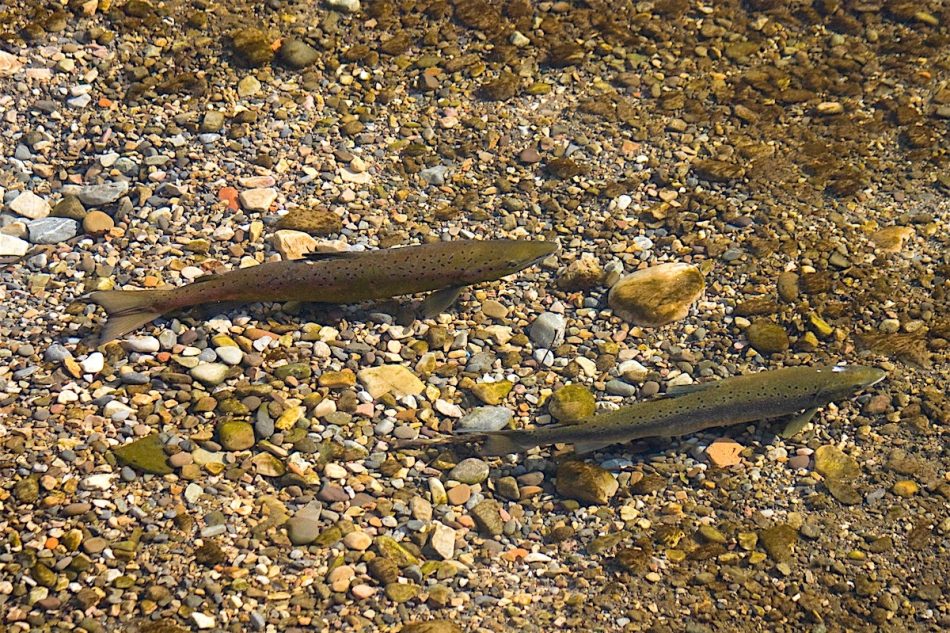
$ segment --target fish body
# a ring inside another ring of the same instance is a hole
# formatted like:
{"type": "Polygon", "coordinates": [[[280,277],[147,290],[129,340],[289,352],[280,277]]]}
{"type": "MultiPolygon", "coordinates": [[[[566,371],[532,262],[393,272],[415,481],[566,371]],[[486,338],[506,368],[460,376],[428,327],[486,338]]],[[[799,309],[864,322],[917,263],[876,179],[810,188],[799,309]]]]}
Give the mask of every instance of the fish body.
{"type": "MultiPolygon", "coordinates": [[[[859,390],[874,384],[885,377],[886,373],[877,368],[862,366],[825,366],[821,367],[793,367],[767,371],[689,386],[683,395],[663,397],[595,415],[576,424],[546,426],[533,429],[502,431],[471,436],[471,440],[484,441],[483,454],[500,455],[521,452],[533,447],[558,443],[572,443],[577,453],[585,453],[613,444],[649,437],[665,437],[685,435],[713,427],[724,426],[783,416],[817,408],[833,401],[849,397],[859,390]]],[[[463,436],[455,439],[460,442],[468,439],[463,436]]]]}
{"type": "Polygon", "coordinates": [[[537,262],[556,250],[556,245],[552,242],[520,240],[461,240],[398,248],[313,255],[305,259],[272,262],[205,277],[179,288],[135,291],[101,291],[92,293],[89,300],[104,307],[110,316],[101,336],[102,342],[112,340],[166,313],[197,305],[222,302],[297,301],[343,304],[432,291],[452,291],[476,283],[495,280],[517,272],[537,262]]]}

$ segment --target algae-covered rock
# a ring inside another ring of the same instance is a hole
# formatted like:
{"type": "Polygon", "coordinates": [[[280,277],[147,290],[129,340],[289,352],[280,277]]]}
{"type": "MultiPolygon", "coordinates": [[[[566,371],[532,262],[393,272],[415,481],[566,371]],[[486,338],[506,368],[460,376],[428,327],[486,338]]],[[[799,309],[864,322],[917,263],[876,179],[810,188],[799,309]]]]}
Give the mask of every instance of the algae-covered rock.
{"type": "Polygon", "coordinates": [[[556,390],[552,395],[548,403],[549,411],[554,418],[561,422],[570,423],[585,419],[593,415],[596,409],[596,401],[594,395],[586,386],[578,384],[570,384],[556,390]]]}
{"type": "Polygon", "coordinates": [[[174,471],[167,462],[163,444],[158,434],[152,434],[133,442],[113,449],[113,453],[120,465],[126,466],[142,472],[160,475],[169,474],[174,471]]]}

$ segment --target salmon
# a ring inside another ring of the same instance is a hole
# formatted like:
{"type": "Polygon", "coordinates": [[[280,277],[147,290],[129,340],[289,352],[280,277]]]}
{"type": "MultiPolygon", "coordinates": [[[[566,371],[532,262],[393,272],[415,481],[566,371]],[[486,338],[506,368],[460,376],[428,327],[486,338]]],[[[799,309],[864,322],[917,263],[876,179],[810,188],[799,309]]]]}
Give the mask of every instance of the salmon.
{"type": "Polygon", "coordinates": [[[189,284],[171,289],[98,291],[89,294],[89,300],[105,309],[109,317],[101,332],[100,344],[116,339],[168,313],[193,306],[226,302],[292,301],[346,304],[428,292],[432,293],[423,304],[424,315],[436,314],[449,306],[464,287],[501,278],[520,271],[540,261],[555,251],[557,247],[553,242],[522,240],[459,240],[388,249],[312,254],[303,259],[272,262],[200,278],[189,284]]]}
{"type": "Polygon", "coordinates": [[[886,376],[884,371],[875,367],[834,365],[817,367],[793,367],[766,371],[688,386],[671,395],[601,413],[574,424],[557,424],[528,429],[462,435],[446,440],[424,441],[416,444],[472,443],[481,444],[480,454],[491,456],[520,453],[537,446],[565,443],[573,444],[576,454],[588,453],[610,445],[643,438],[681,436],[714,427],[726,426],[802,413],[807,420],[823,405],[852,396],[857,391],[875,384],[886,376]]]}

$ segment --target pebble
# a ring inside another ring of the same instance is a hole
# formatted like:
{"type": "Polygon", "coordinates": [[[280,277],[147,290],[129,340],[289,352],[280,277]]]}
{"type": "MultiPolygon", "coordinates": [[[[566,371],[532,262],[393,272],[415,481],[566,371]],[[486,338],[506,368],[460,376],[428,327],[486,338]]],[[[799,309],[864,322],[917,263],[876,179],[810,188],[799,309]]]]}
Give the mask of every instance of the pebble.
{"type": "Polygon", "coordinates": [[[490,471],[488,464],[483,460],[476,458],[468,458],[463,460],[453,467],[448,474],[448,478],[462,483],[471,485],[481,483],[487,479],[490,471]]]}
{"type": "Polygon", "coordinates": [[[544,312],[535,319],[531,326],[529,335],[532,342],[536,345],[543,348],[548,349],[555,347],[562,342],[565,334],[566,322],[563,315],[550,312],[544,312]]]}
{"type": "Polygon", "coordinates": [[[269,211],[272,204],[276,201],[278,193],[276,189],[266,187],[264,188],[254,188],[242,191],[239,195],[238,200],[241,207],[245,211],[262,213],[269,211]]]}
{"type": "Polygon", "coordinates": [[[221,363],[207,363],[194,366],[188,373],[194,378],[204,384],[210,386],[215,386],[221,384],[227,376],[229,367],[221,363]]]}

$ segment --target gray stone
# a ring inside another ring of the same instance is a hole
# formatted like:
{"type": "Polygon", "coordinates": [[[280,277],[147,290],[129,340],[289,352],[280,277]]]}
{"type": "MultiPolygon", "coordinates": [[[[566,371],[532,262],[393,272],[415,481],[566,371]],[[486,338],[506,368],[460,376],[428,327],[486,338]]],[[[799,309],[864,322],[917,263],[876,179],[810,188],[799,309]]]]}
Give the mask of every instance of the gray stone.
{"type": "Polygon", "coordinates": [[[287,521],[286,525],[288,537],[293,545],[307,545],[315,541],[320,534],[321,530],[321,523],[319,519],[319,513],[312,508],[308,507],[298,512],[296,515],[287,521]]]}
{"type": "Polygon", "coordinates": [[[499,406],[487,406],[476,408],[459,420],[457,426],[460,430],[476,432],[489,432],[501,430],[507,426],[513,417],[513,412],[505,407],[499,406]]]}
{"type": "Polygon", "coordinates": [[[315,63],[319,58],[319,52],[304,41],[294,38],[288,38],[283,42],[278,55],[280,61],[286,66],[293,69],[303,69],[315,63]]]}
{"type": "Polygon", "coordinates": [[[489,465],[484,461],[477,458],[467,458],[452,468],[448,475],[449,479],[461,482],[467,484],[475,484],[483,482],[487,479],[489,472],[489,465]]]}
{"type": "Polygon", "coordinates": [[[550,312],[544,312],[535,320],[530,329],[529,335],[531,340],[536,346],[549,349],[557,346],[563,341],[566,324],[565,318],[562,315],[550,312]]]}
{"type": "Polygon", "coordinates": [[[429,184],[439,186],[445,184],[445,177],[449,167],[442,165],[439,165],[421,170],[419,174],[422,179],[429,184]]]}
{"type": "Polygon", "coordinates": [[[32,243],[37,244],[58,244],[77,236],[79,225],[75,220],[64,218],[48,217],[41,219],[32,221],[28,224],[29,238],[32,243]]]}
{"type": "Polygon", "coordinates": [[[81,188],[78,193],[79,198],[86,206],[99,206],[113,203],[126,194],[129,188],[129,183],[126,181],[118,181],[92,185],[87,185],[81,188]]]}

